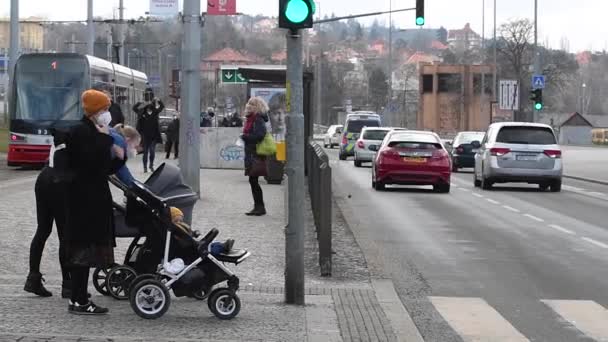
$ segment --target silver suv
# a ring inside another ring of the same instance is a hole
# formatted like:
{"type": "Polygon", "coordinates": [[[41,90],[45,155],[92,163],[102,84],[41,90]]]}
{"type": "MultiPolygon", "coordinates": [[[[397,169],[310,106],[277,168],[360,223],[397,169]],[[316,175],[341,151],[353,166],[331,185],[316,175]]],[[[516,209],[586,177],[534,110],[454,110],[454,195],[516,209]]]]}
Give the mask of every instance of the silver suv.
{"type": "Polygon", "coordinates": [[[374,145],[378,147],[381,145],[384,139],[388,132],[389,132],[393,129],[389,127],[366,127],[362,129],[361,134],[355,145],[354,160],[354,165],[360,168],[363,162],[372,162],[372,161],[376,154],[375,150],[369,148],[374,145]]]}
{"type": "Polygon", "coordinates": [[[472,146],[480,150],[475,156],[474,185],[489,190],[494,183],[521,182],[539,185],[541,190],[546,190],[550,188],[552,192],[561,192],[562,180],[562,154],[561,149],[557,142],[553,129],[549,125],[530,123],[507,122],[491,124],[480,146],[472,146]]]}

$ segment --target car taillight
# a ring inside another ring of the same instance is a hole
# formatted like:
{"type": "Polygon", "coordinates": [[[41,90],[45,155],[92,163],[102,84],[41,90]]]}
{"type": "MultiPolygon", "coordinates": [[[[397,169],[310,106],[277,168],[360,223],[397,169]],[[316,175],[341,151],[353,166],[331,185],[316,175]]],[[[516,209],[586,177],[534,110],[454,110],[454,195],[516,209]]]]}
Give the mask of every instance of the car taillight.
{"type": "Polygon", "coordinates": [[[11,137],[11,141],[15,142],[20,141],[25,141],[25,137],[24,136],[20,136],[15,134],[12,134],[11,137]]]}
{"type": "Polygon", "coordinates": [[[391,149],[385,149],[387,150],[383,150],[380,154],[381,158],[396,159],[397,159],[400,157],[398,152],[395,151],[391,149]]]}
{"type": "Polygon", "coordinates": [[[560,150],[545,150],[544,153],[545,154],[550,157],[556,159],[562,158],[561,157],[562,154],[560,150]]]}
{"type": "Polygon", "coordinates": [[[490,150],[490,154],[493,156],[502,156],[507,154],[511,152],[512,151],[508,148],[491,148],[490,150]]]}
{"type": "Polygon", "coordinates": [[[456,148],[456,152],[459,153],[464,153],[464,148],[459,146],[459,147],[456,148]]]}
{"type": "Polygon", "coordinates": [[[448,160],[449,158],[447,151],[440,149],[442,150],[438,150],[434,151],[431,158],[437,160],[445,159],[448,160]]]}
{"type": "Polygon", "coordinates": [[[343,145],[347,145],[348,144],[348,140],[345,134],[342,139],[342,143],[343,145]]]}
{"type": "Polygon", "coordinates": [[[363,142],[364,141],[359,140],[357,143],[357,147],[363,149],[365,146],[363,142]]]}

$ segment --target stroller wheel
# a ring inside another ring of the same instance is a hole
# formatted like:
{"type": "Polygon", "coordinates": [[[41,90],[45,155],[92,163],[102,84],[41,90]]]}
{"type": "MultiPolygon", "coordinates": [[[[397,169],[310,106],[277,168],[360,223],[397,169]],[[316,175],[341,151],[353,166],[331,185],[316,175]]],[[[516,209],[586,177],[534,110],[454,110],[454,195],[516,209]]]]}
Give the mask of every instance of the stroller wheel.
{"type": "Polygon", "coordinates": [[[115,267],[111,269],[107,276],[106,283],[106,287],[109,294],[114,298],[118,300],[128,300],[129,289],[130,285],[137,276],[136,271],[132,268],[128,266],[121,265],[115,267]]]}
{"type": "Polygon", "coordinates": [[[93,274],[93,284],[96,290],[101,294],[105,296],[108,296],[109,294],[107,290],[106,283],[108,273],[112,267],[116,266],[116,264],[114,264],[109,268],[96,268],[93,274]]]}
{"type": "Polygon", "coordinates": [[[147,278],[133,284],[129,294],[130,303],[132,308],[138,316],[147,319],[155,319],[164,315],[169,308],[171,300],[169,291],[159,280],[147,278]]]}
{"type": "Polygon", "coordinates": [[[241,303],[239,298],[236,293],[229,289],[225,288],[221,288],[213,291],[210,296],[208,302],[209,308],[214,315],[218,318],[224,320],[228,320],[233,318],[237,316],[240,311],[241,303]]]}

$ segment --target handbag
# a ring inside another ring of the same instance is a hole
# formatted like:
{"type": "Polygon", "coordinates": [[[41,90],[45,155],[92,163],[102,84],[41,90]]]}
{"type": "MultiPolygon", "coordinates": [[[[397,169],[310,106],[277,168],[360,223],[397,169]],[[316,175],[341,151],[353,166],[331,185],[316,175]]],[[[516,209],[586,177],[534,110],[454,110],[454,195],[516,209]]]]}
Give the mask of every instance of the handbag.
{"type": "Polygon", "coordinates": [[[265,177],[267,174],[267,166],[266,161],[265,159],[255,158],[252,163],[250,167],[247,171],[247,175],[251,177],[265,177]]]}
{"type": "Polygon", "coordinates": [[[263,140],[259,143],[256,146],[256,154],[262,156],[271,156],[276,154],[276,149],[277,151],[276,144],[274,140],[274,139],[270,133],[266,133],[263,140]]]}

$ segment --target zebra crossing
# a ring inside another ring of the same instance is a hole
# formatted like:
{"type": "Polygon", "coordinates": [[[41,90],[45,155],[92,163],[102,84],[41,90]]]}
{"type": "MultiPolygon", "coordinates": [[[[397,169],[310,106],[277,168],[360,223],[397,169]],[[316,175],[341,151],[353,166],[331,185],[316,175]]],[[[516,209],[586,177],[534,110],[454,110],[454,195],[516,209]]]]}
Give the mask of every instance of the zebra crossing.
{"type": "MultiPolygon", "coordinates": [[[[515,327],[494,307],[482,298],[472,297],[442,297],[436,296],[428,298],[433,307],[457,334],[466,342],[527,342],[532,341],[515,327]]],[[[594,301],[586,300],[564,300],[544,299],[539,301],[556,314],[555,319],[562,319],[567,328],[573,328],[578,330],[582,336],[598,341],[608,342],[608,309],[594,301]]]]}

